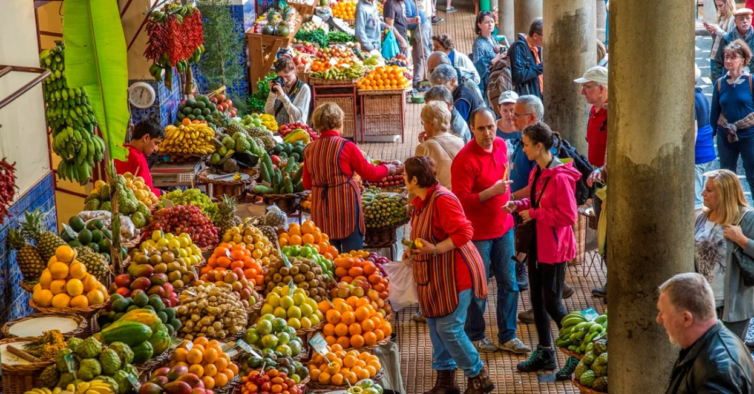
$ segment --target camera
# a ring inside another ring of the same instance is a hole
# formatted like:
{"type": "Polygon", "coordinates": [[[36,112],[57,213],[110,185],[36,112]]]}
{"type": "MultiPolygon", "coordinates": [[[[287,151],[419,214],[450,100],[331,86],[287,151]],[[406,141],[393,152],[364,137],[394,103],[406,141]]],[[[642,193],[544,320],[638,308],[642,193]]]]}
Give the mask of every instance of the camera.
{"type": "Polygon", "coordinates": [[[279,76],[274,79],[273,80],[273,84],[278,84],[282,87],[286,86],[285,85],[285,81],[283,77],[282,77],[279,76]]]}

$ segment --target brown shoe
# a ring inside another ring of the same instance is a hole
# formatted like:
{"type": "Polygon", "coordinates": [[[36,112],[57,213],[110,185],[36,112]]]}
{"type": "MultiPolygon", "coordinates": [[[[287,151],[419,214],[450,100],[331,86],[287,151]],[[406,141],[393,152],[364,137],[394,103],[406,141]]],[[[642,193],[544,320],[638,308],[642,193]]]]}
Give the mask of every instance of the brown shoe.
{"type": "Polygon", "coordinates": [[[430,390],[423,394],[460,394],[460,388],[456,380],[456,369],[452,369],[454,370],[437,371],[437,376],[435,386],[430,390]]]}
{"type": "Polygon", "coordinates": [[[468,378],[467,387],[463,394],[481,394],[488,393],[494,390],[495,387],[493,382],[490,379],[486,367],[483,367],[478,376],[472,378],[468,378]]]}
{"type": "Polygon", "coordinates": [[[562,293],[562,299],[567,299],[571,297],[574,293],[574,291],[572,287],[566,283],[564,283],[564,285],[562,293]]]}

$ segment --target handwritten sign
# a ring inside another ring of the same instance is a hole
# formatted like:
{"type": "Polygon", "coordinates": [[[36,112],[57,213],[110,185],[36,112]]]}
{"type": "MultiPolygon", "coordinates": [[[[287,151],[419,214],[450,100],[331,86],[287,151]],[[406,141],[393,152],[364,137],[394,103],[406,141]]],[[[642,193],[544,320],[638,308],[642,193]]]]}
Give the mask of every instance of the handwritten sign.
{"type": "Polygon", "coordinates": [[[288,286],[289,290],[289,295],[292,296],[293,296],[295,289],[295,285],[292,279],[289,282],[288,286]]]}
{"type": "Polygon", "coordinates": [[[139,381],[134,375],[129,373],[128,375],[127,373],[127,379],[130,383],[134,389],[134,390],[139,391],[141,387],[141,383],[139,381]]]}
{"type": "Polygon", "coordinates": [[[313,336],[309,341],[309,343],[315,351],[325,356],[329,353],[328,346],[327,348],[327,343],[322,335],[319,332],[313,336]]]}
{"type": "Polygon", "coordinates": [[[175,205],[172,200],[166,198],[166,199],[163,200],[163,206],[166,208],[170,208],[175,206],[175,205]]]}
{"type": "Polygon", "coordinates": [[[221,348],[223,351],[224,352],[226,353],[235,348],[237,344],[236,342],[227,342],[229,343],[225,343],[221,348]]]}
{"type": "Polygon", "coordinates": [[[241,348],[244,351],[251,354],[256,357],[261,358],[263,357],[257,353],[256,352],[251,345],[250,345],[241,339],[237,341],[237,346],[241,348]]]}

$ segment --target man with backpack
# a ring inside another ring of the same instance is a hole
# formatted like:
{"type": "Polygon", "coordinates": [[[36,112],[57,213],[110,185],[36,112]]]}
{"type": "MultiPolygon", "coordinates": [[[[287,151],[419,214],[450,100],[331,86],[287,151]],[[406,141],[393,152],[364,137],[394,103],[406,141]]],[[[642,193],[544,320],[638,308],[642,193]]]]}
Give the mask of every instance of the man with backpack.
{"type": "Polygon", "coordinates": [[[540,17],[531,24],[528,35],[522,34],[518,34],[518,39],[512,44],[508,51],[510,59],[510,66],[511,76],[515,91],[520,95],[534,95],[542,99],[543,66],[542,61],[543,29],[543,23],[540,17]]]}

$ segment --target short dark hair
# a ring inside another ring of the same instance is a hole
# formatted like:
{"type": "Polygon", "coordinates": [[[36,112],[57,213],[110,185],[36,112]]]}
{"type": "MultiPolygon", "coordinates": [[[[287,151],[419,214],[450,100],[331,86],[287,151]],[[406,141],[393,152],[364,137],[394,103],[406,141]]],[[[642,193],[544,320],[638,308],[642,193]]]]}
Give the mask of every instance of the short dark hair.
{"type": "Polygon", "coordinates": [[[488,107],[484,106],[480,106],[471,113],[469,117],[471,126],[473,127],[475,126],[476,118],[477,114],[482,113],[486,113],[490,115],[494,122],[495,119],[496,121],[496,115],[493,110],[488,107]]]}
{"type": "Polygon", "coordinates": [[[557,140],[557,152],[560,152],[562,144],[562,140],[558,132],[553,132],[547,124],[543,122],[538,122],[524,128],[523,133],[525,136],[535,144],[542,143],[544,147],[549,152],[557,140]]]}
{"type": "Polygon", "coordinates": [[[293,60],[290,56],[282,56],[277,60],[275,61],[274,66],[275,72],[290,72],[296,70],[296,66],[293,60]]]}
{"type": "Polygon", "coordinates": [[[534,20],[530,26],[528,34],[531,38],[535,33],[539,35],[539,36],[543,36],[543,22],[542,18],[538,18],[534,20]]]}
{"type": "Polygon", "coordinates": [[[441,46],[448,50],[453,50],[454,48],[454,43],[452,38],[447,34],[443,33],[443,34],[433,36],[432,39],[435,41],[439,42],[441,46]]]}
{"type": "Polygon", "coordinates": [[[414,156],[406,159],[404,170],[409,181],[415,177],[417,180],[417,186],[424,188],[430,187],[435,185],[439,182],[436,177],[435,162],[431,157],[425,156],[414,156]]]}
{"type": "Polygon", "coordinates": [[[160,138],[165,139],[166,135],[164,130],[161,125],[156,119],[149,118],[139,121],[135,126],[132,135],[132,140],[141,140],[145,135],[149,135],[151,139],[160,138]]]}
{"type": "Polygon", "coordinates": [[[488,11],[481,11],[477,16],[475,26],[475,31],[477,35],[481,35],[481,30],[478,25],[483,22],[485,17],[489,17],[490,18],[494,21],[494,16],[492,12],[488,11]]]}

